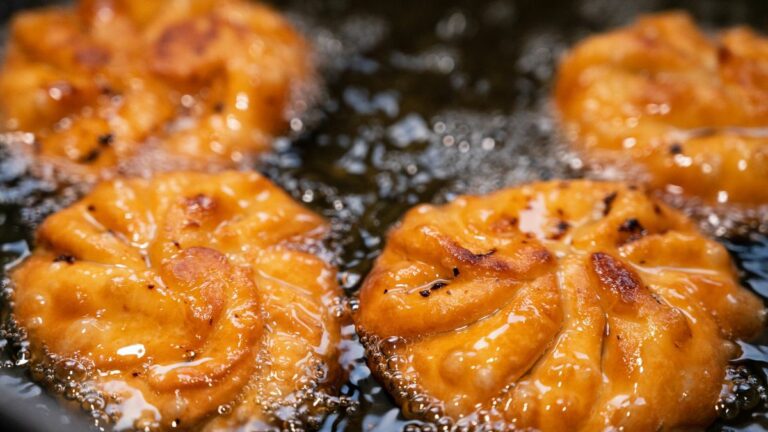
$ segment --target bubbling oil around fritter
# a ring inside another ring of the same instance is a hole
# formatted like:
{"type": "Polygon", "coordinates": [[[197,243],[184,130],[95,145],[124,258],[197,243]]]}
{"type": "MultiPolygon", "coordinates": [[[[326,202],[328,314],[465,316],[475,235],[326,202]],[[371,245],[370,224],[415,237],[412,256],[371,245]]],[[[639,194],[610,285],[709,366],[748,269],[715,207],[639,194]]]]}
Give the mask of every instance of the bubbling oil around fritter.
{"type": "MultiPolygon", "coordinates": [[[[630,4],[587,0],[576,2],[555,2],[556,7],[541,7],[541,3],[516,3],[510,16],[491,12],[490,6],[505,6],[509,2],[429,3],[435,6],[413,8],[423,13],[420,19],[401,20],[403,6],[378,2],[279,2],[279,8],[322,28],[309,28],[304,34],[324,38],[333,51],[317,56],[352,65],[340,81],[330,77],[327,120],[301,137],[279,141],[277,154],[270,153],[259,168],[297,198],[332,220],[334,235],[346,250],[339,265],[351,276],[342,278],[350,293],[357,292],[357,281],[381,249],[383,230],[414,202],[445,202],[462,193],[482,193],[519,182],[581,174],[566,174],[552,147],[550,120],[546,113],[532,113],[522,101],[545,101],[554,60],[571,42],[598,28],[624,23],[642,9],[674,2],[643,1],[630,4]],[[390,118],[384,113],[371,115],[344,103],[343,92],[361,88],[373,97],[379,93],[395,94],[398,115],[390,118]],[[421,115],[427,125],[430,143],[414,143],[405,148],[387,142],[386,129],[415,114],[421,115]],[[418,57],[451,58],[456,67],[449,72],[406,69],[392,62],[403,55],[418,57]],[[446,42],[429,35],[436,29],[430,18],[464,15],[468,33],[446,42]],[[361,53],[346,51],[355,42],[369,40],[377,21],[388,29],[374,51],[361,53]],[[603,6],[589,20],[580,14],[586,4],[603,6]],[[488,93],[475,94],[476,84],[489,79],[488,93]],[[486,136],[495,139],[491,151],[483,149],[486,136]],[[355,34],[346,34],[348,21],[354,23],[355,34]],[[341,14],[337,3],[351,7],[341,14]],[[362,64],[378,66],[372,70],[357,67],[362,64]],[[410,174],[411,163],[419,169],[416,175],[410,174]],[[354,241],[361,233],[365,243],[354,241]],[[465,79],[460,87],[451,86],[465,79]]],[[[394,408],[358,357],[354,358],[357,366],[347,389],[360,401],[361,414],[340,420],[330,417],[322,430],[365,430],[372,424],[395,429],[434,431],[436,426],[392,416],[394,408]]],[[[24,197],[23,204],[2,208],[8,218],[0,234],[21,230],[22,223],[35,223],[62,204],[51,204],[49,199],[24,197]]],[[[728,22],[759,22],[759,14],[754,14],[755,4],[740,0],[728,3],[704,2],[696,14],[710,24],[727,15],[728,22]]],[[[27,193],[37,180],[25,175],[10,189],[0,190],[0,200],[27,193]]],[[[764,356],[755,354],[749,365],[757,372],[764,356]]],[[[27,394],[29,383],[20,379],[17,391],[27,394]]],[[[760,423],[761,412],[757,410],[748,424],[760,423]]],[[[753,275],[758,292],[765,277],[753,275]]],[[[25,403],[45,404],[46,400],[39,396],[25,403]]],[[[738,420],[726,423],[733,429],[745,425],[738,420]]],[[[752,253],[735,250],[740,261],[752,253]]],[[[51,406],[51,417],[62,413],[51,406]]],[[[749,247],[760,251],[758,242],[749,247]]],[[[0,165],[7,163],[0,155],[0,165]]],[[[6,350],[13,355],[15,347],[6,350]]]]}
{"type": "Polygon", "coordinates": [[[764,228],[768,220],[768,91],[768,39],[745,27],[729,29],[714,37],[709,37],[697,28],[690,17],[682,12],[643,16],[630,26],[590,37],[576,45],[564,58],[559,68],[554,96],[567,135],[595,170],[606,176],[643,181],[676,205],[706,208],[694,212],[706,219],[714,210],[717,214],[711,222],[716,226],[720,219],[737,219],[764,228]]]}
{"type": "Polygon", "coordinates": [[[30,133],[29,139],[16,139],[11,135],[4,137],[12,146],[24,150],[46,165],[55,167],[60,174],[80,180],[113,175],[115,171],[137,173],[183,168],[229,167],[246,161],[269,147],[272,135],[283,131],[288,110],[301,111],[309,102],[297,93],[310,87],[313,74],[308,44],[281,16],[266,6],[244,0],[140,2],[121,0],[83,0],[71,7],[57,7],[17,14],[12,21],[6,57],[0,75],[0,128],[5,131],[30,133]]]}
{"type": "Polygon", "coordinates": [[[176,426],[205,430],[230,430],[238,428],[315,428],[332,406],[331,399],[343,375],[338,364],[341,317],[336,271],[321,256],[320,242],[329,226],[258,174],[229,172],[213,175],[187,172],[162,175],[149,179],[121,179],[101,184],[77,203],[48,217],[39,228],[34,252],[10,272],[15,323],[25,333],[34,377],[52,385],[57,375],[69,376],[68,397],[113,419],[116,429],[164,430],[176,426]],[[49,381],[46,370],[54,371],[49,381]]]}
{"type": "Polygon", "coordinates": [[[364,283],[355,320],[368,351],[369,364],[409,416],[465,427],[494,426],[548,431],[569,430],[596,431],[611,428],[633,431],[706,426],[715,419],[717,399],[727,382],[726,366],[739,352],[734,340],[756,336],[763,329],[765,312],[761,300],[740,285],[726,249],[699,233],[692,221],[635,188],[619,183],[553,181],[522,186],[479,197],[463,196],[442,207],[423,205],[411,210],[389,236],[386,247],[364,283]]]}

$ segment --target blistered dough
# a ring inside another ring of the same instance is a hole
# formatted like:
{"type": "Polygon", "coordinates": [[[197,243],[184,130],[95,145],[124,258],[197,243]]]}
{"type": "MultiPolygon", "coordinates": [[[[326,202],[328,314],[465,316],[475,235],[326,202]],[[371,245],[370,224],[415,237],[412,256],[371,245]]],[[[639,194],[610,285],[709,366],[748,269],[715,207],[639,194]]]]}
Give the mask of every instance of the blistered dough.
{"type": "Polygon", "coordinates": [[[9,273],[14,294],[14,318],[25,331],[38,370],[48,368],[78,391],[70,398],[100,398],[100,404],[121,429],[127,427],[162,429],[177,427],[228,431],[238,426],[254,429],[297,427],[311,428],[324,413],[325,401],[340,382],[341,372],[337,362],[340,328],[337,308],[339,292],[335,270],[320,255],[320,241],[327,231],[327,224],[258,174],[227,172],[220,174],[178,173],[162,175],[149,180],[121,179],[102,184],[76,204],[52,215],[41,224],[33,253],[9,273]]]}
{"type": "Polygon", "coordinates": [[[764,215],[768,205],[768,40],[747,28],[728,29],[714,36],[705,35],[684,13],[666,13],[643,17],[628,27],[587,38],[566,55],[559,68],[555,94],[555,101],[568,136],[585,158],[605,174],[637,180],[642,179],[651,187],[677,201],[687,201],[700,205],[729,207],[731,214],[738,211],[764,215]]]}
{"type": "Polygon", "coordinates": [[[306,100],[292,97],[311,84],[311,68],[307,43],[279,14],[264,5],[244,0],[176,0],[157,2],[121,0],[80,0],[75,6],[50,8],[21,13],[13,18],[5,61],[0,72],[0,130],[30,134],[8,136],[6,140],[62,173],[79,179],[113,175],[116,168],[129,172],[188,167],[230,166],[269,148],[271,136],[283,130],[288,110],[300,111],[306,100]]]}
{"type": "Polygon", "coordinates": [[[728,254],[721,245],[701,235],[686,217],[649,197],[645,192],[619,183],[576,181],[532,184],[479,197],[463,196],[444,206],[421,205],[411,210],[389,235],[386,247],[362,286],[356,320],[374,374],[384,381],[407,415],[444,424],[479,425],[544,431],[667,430],[708,425],[713,419],[729,361],[739,351],[733,340],[755,336],[763,327],[763,305],[758,298],[740,285],[728,254]]]}

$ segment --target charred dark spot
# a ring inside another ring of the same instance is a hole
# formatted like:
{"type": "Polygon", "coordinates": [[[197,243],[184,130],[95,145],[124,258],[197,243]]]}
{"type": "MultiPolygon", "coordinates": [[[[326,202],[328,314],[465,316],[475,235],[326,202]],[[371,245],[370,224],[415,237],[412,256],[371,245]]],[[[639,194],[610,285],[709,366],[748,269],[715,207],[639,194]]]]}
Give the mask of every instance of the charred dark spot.
{"type": "Polygon", "coordinates": [[[493,260],[492,257],[496,252],[495,248],[483,253],[475,253],[450,240],[443,243],[451,255],[461,262],[472,265],[480,265],[484,264],[490,266],[499,271],[503,271],[509,269],[506,263],[500,260],[493,260]]]}
{"type": "Polygon", "coordinates": [[[134,377],[138,377],[139,375],[139,373],[137,372],[132,372],[131,376],[132,375],[134,377]]]}
{"type": "Polygon", "coordinates": [[[224,109],[224,104],[221,102],[217,102],[213,107],[213,111],[218,114],[222,113],[224,109]]]}
{"type": "Polygon", "coordinates": [[[634,233],[643,231],[644,229],[642,225],[637,218],[631,218],[626,220],[625,220],[619,228],[619,231],[624,232],[629,232],[634,233]]]}
{"type": "Polygon", "coordinates": [[[557,215],[562,217],[564,215],[564,211],[560,208],[557,208],[556,211],[557,215]]]}
{"type": "Polygon", "coordinates": [[[670,145],[668,150],[670,154],[675,155],[682,154],[683,152],[683,148],[681,144],[677,143],[674,143],[670,145]]]}
{"type": "Polygon", "coordinates": [[[419,291],[419,294],[423,297],[429,297],[431,294],[431,290],[429,289],[426,289],[419,291]]]}
{"type": "Polygon", "coordinates": [[[114,139],[114,135],[111,133],[106,133],[108,134],[103,134],[98,136],[97,140],[99,145],[103,147],[108,147],[113,143],[114,139]]]}
{"type": "Polygon", "coordinates": [[[600,252],[596,252],[591,255],[591,261],[592,267],[600,282],[603,287],[619,295],[624,303],[633,303],[637,298],[638,293],[641,288],[641,283],[639,277],[619,260],[608,254],[600,252]]]}
{"type": "Polygon", "coordinates": [[[177,249],[181,249],[181,246],[179,242],[177,241],[173,241],[172,243],[177,249]]]}
{"type": "Polygon", "coordinates": [[[550,236],[550,239],[555,240],[561,239],[567,232],[570,227],[569,223],[565,221],[559,221],[556,226],[556,232],[550,236]]]}
{"type": "Polygon", "coordinates": [[[651,296],[657,304],[662,305],[663,303],[662,299],[655,293],[651,293],[651,296]]]}
{"type": "Polygon", "coordinates": [[[113,88],[107,85],[102,85],[99,90],[101,94],[106,96],[110,96],[115,94],[115,92],[113,88]]]}
{"type": "Polygon", "coordinates": [[[61,254],[54,258],[54,262],[64,262],[71,265],[75,263],[76,259],[73,255],[65,254],[61,254]]]}
{"type": "Polygon", "coordinates": [[[213,320],[212,318],[208,320],[208,324],[211,325],[213,325],[213,320]]]}
{"type": "Polygon", "coordinates": [[[387,294],[388,293],[388,289],[384,289],[383,292],[383,294],[387,294]]]}
{"type": "Polygon", "coordinates": [[[91,204],[87,206],[87,210],[90,212],[92,212],[96,211],[96,207],[93,205],[91,204]]]}
{"type": "Polygon", "coordinates": [[[662,210],[660,206],[656,203],[654,203],[653,206],[653,210],[655,214],[660,215],[662,214],[662,210]]]}
{"type": "Polygon", "coordinates": [[[86,154],[82,157],[79,160],[80,163],[91,163],[95,161],[100,157],[101,151],[100,149],[92,149],[86,154]]]}
{"type": "Polygon", "coordinates": [[[629,243],[637,240],[641,238],[647,234],[647,232],[640,222],[635,218],[629,218],[622,223],[619,227],[618,232],[628,234],[626,238],[623,243],[629,243]]]}
{"type": "Polygon", "coordinates": [[[551,253],[547,250],[543,248],[538,248],[530,252],[532,261],[539,263],[549,263],[553,261],[553,257],[551,253]]]}
{"type": "Polygon", "coordinates": [[[147,287],[149,290],[153,290],[155,287],[155,285],[153,284],[148,284],[147,287]]]}
{"type": "Polygon", "coordinates": [[[612,206],[618,195],[618,191],[614,191],[603,198],[604,207],[603,212],[603,216],[608,216],[612,209],[612,206]]]}
{"type": "Polygon", "coordinates": [[[481,253],[476,253],[462,246],[452,239],[446,236],[438,235],[436,240],[439,242],[444,252],[450,259],[454,260],[453,265],[470,268],[476,266],[487,271],[495,272],[526,271],[529,266],[545,263],[552,259],[546,249],[540,248],[531,249],[530,251],[526,250],[526,259],[522,262],[509,260],[504,257],[496,257],[497,248],[481,253]],[[542,257],[538,252],[544,253],[547,257],[542,257]]]}
{"type": "Polygon", "coordinates": [[[452,272],[454,277],[458,277],[460,275],[460,271],[458,267],[453,267],[452,272]]]}
{"type": "Polygon", "coordinates": [[[442,281],[438,281],[431,285],[430,289],[433,290],[437,290],[444,287],[448,285],[447,283],[442,281]]]}

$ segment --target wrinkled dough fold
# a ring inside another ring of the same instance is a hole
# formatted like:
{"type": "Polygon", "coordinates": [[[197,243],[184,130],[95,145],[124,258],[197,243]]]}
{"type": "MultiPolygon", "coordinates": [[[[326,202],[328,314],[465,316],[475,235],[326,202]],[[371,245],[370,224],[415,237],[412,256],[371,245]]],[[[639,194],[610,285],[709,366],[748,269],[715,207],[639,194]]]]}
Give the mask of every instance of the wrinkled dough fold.
{"type": "Polygon", "coordinates": [[[479,197],[466,196],[440,207],[422,205],[410,211],[390,233],[386,247],[364,283],[355,320],[375,375],[382,379],[409,416],[465,426],[488,424],[545,431],[618,429],[640,431],[707,426],[715,417],[715,405],[725,382],[727,362],[739,352],[734,339],[753,337],[763,329],[764,312],[761,300],[741,286],[725,248],[700,234],[692,222],[635,187],[609,182],[570,181],[531,184],[479,197]]]}
{"type": "Polygon", "coordinates": [[[642,17],[627,27],[590,37],[576,45],[564,58],[559,67],[554,97],[566,134],[583,156],[601,171],[632,181],[643,180],[652,188],[674,197],[679,195],[694,203],[713,206],[726,205],[760,217],[768,202],[768,39],[744,27],[728,29],[713,37],[706,36],[685,13],[663,13],[642,17]]]}
{"type": "Polygon", "coordinates": [[[13,136],[4,137],[12,147],[26,152],[65,177],[77,180],[114,176],[116,171],[130,174],[186,168],[205,169],[228,167],[243,163],[269,147],[272,135],[283,131],[289,112],[299,113],[308,103],[313,71],[308,44],[282,16],[266,6],[245,0],[176,0],[160,2],[139,2],[131,0],[80,0],[74,5],[18,13],[11,22],[9,41],[0,76],[0,131],[33,133],[31,140],[13,136]]]}
{"type": "Polygon", "coordinates": [[[337,363],[340,323],[334,308],[339,292],[333,268],[316,254],[328,227],[322,219],[301,206],[258,174],[228,172],[216,175],[182,172],[145,179],[121,179],[102,184],[80,201],[46,219],[38,231],[36,249],[9,274],[14,288],[14,317],[27,332],[36,365],[73,361],[90,372],[78,385],[97,390],[117,412],[120,424],[166,429],[173,424],[199,429],[226,430],[256,424],[284,427],[283,420],[299,426],[308,416],[322,416],[324,410],[317,402],[333,392],[342,373],[337,363]],[[138,406],[121,403],[139,392],[144,402],[138,406]],[[226,415],[216,417],[223,405],[226,415]]]}

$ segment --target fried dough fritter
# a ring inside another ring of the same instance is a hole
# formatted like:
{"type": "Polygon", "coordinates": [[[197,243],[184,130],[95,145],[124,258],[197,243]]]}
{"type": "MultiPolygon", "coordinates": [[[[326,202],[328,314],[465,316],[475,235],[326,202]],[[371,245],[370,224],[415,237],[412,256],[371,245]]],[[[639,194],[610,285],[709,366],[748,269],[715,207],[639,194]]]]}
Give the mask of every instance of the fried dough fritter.
{"type": "Polygon", "coordinates": [[[117,165],[127,172],[188,167],[229,166],[269,147],[271,135],[282,131],[295,88],[310,85],[311,68],[307,43],[282,17],[268,7],[245,0],[176,0],[157,2],[126,0],[80,0],[75,7],[45,9],[18,14],[12,21],[5,62],[0,73],[0,130],[33,132],[35,143],[15,143],[68,176],[83,177],[109,176],[117,165]]]}
{"type": "Polygon", "coordinates": [[[150,179],[117,180],[102,184],[76,204],[49,217],[39,228],[35,251],[10,273],[14,294],[14,317],[27,334],[36,363],[56,370],[62,365],[78,372],[78,399],[104,397],[108,413],[116,412],[117,429],[130,427],[166,430],[172,426],[204,430],[232,430],[239,426],[263,431],[270,425],[284,429],[288,423],[309,429],[324,413],[323,400],[336,389],[342,374],[337,361],[341,322],[335,309],[340,294],[334,269],[317,255],[318,241],[327,232],[327,224],[258,174],[227,172],[216,175],[196,173],[170,173],[150,179]]]}
{"type": "Polygon", "coordinates": [[[739,351],[733,340],[754,336],[763,328],[764,316],[762,301],[740,285],[728,254],[721,245],[702,236],[687,218],[636,189],[617,183],[575,181],[531,184],[480,197],[461,197],[442,207],[423,205],[411,210],[389,236],[386,247],[364,283],[355,320],[375,375],[384,381],[407,415],[447,424],[495,426],[494,430],[591,431],[613,430],[642,431],[704,426],[712,422],[729,360],[739,351]]]}
{"type": "Polygon", "coordinates": [[[587,159],[598,166],[619,166],[617,173],[635,181],[637,174],[651,187],[673,197],[682,195],[682,199],[716,207],[739,208],[745,211],[768,208],[768,59],[768,40],[747,28],[732,28],[713,38],[703,34],[685,13],[665,13],[641,18],[629,27],[588,38],[573,48],[560,65],[555,94],[555,101],[569,136],[587,159]]]}

